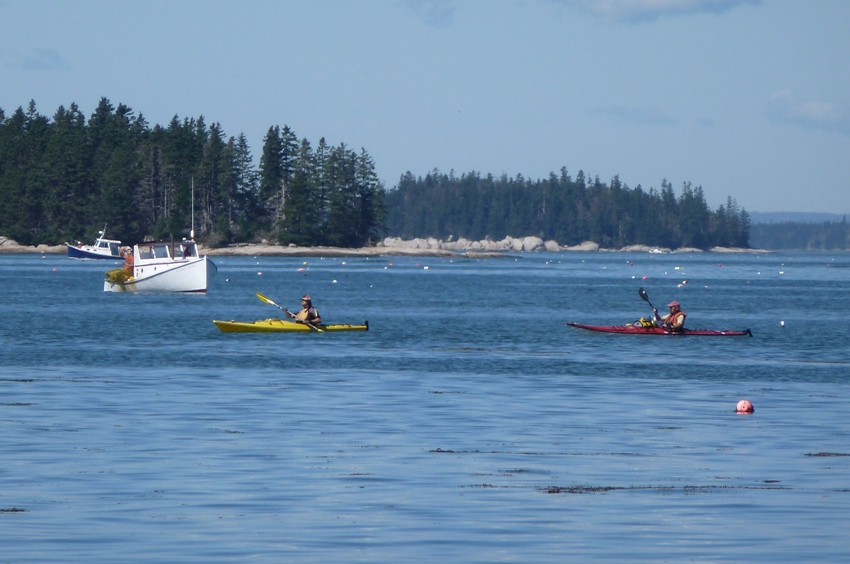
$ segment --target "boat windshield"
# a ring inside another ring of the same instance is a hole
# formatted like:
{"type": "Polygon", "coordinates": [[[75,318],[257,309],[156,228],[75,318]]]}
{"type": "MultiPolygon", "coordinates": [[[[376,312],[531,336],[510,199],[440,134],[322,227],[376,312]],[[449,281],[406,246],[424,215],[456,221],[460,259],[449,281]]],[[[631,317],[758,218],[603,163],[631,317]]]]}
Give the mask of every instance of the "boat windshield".
{"type": "Polygon", "coordinates": [[[174,259],[197,257],[198,255],[195,242],[171,243],[163,243],[147,243],[138,246],[140,259],[153,259],[172,258],[172,251],[174,259]]]}
{"type": "Polygon", "coordinates": [[[115,243],[110,243],[109,246],[110,251],[112,256],[120,256],[120,251],[119,244],[115,243]]]}
{"type": "Polygon", "coordinates": [[[197,244],[193,243],[184,242],[178,245],[175,245],[175,252],[176,258],[189,258],[198,256],[196,245],[197,244]]]}
{"type": "Polygon", "coordinates": [[[139,245],[139,259],[169,258],[169,245],[165,243],[157,243],[153,244],[149,244],[139,245]]]}

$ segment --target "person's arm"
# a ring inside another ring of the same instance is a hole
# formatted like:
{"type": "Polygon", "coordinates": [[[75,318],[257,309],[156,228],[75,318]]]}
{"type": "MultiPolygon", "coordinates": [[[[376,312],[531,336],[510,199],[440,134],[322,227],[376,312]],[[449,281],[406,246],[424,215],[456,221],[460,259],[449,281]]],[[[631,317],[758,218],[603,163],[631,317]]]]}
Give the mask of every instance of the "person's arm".
{"type": "Polygon", "coordinates": [[[308,321],[313,324],[320,324],[322,320],[318,313],[318,311],[314,308],[310,308],[308,315],[308,321]]]}
{"type": "Polygon", "coordinates": [[[283,310],[287,317],[290,318],[294,318],[297,316],[288,310],[289,309],[284,308],[283,310]]]}

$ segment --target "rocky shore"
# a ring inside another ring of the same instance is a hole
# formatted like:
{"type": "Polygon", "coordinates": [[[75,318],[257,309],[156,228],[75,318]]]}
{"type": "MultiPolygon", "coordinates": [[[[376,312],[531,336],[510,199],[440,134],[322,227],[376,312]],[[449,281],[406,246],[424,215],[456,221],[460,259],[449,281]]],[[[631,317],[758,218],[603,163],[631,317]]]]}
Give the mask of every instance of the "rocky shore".
{"type": "Polygon", "coordinates": [[[46,245],[31,246],[19,245],[16,241],[0,235],[0,253],[13,254],[22,254],[26,253],[41,254],[60,254],[67,253],[67,247],[63,245],[52,246],[46,245]]]}
{"type": "MultiPolygon", "coordinates": [[[[634,245],[621,248],[601,248],[597,243],[589,241],[573,246],[563,246],[552,240],[544,241],[538,237],[514,238],[509,236],[499,241],[488,239],[474,241],[463,238],[443,241],[435,238],[405,240],[389,237],[371,247],[355,248],[282,246],[265,242],[254,244],[240,244],[218,248],[209,248],[199,245],[200,253],[212,256],[389,256],[394,255],[493,258],[511,256],[515,253],[552,252],[644,252],[662,254],[671,253],[704,252],[700,249],[692,248],[671,249],[641,245],[634,245]]],[[[65,254],[67,250],[65,245],[50,246],[46,245],[30,246],[20,245],[13,240],[0,236],[0,253],[65,254]]],[[[709,252],[728,253],[770,253],[764,249],[751,249],[712,247],[709,252]]]]}

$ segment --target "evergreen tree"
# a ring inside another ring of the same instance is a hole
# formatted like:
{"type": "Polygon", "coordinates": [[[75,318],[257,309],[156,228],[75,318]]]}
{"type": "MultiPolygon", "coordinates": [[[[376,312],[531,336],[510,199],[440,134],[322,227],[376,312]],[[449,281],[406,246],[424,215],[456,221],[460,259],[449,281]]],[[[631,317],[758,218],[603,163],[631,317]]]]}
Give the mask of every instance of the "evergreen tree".
{"type": "Polygon", "coordinates": [[[322,225],[323,212],[316,182],[316,166],[315,157],[309,142],[304,138],[299,147],[299,151],[295,160],[291,179],[287,188],[283,219],[281,223],[280,240],[282,244],[295,244],[303,246],[320,244],[323,242],[322,225]]]}
{"type": "Polygon", "coordinates": [[[358,192],[358,204],[360,215],[358,225],[356,245],[360,246],[377,241],[382,236],[385,220],[385,211],[383,201],[384,187],[378,178],[375,169],[375,163],[364,147],[361,151],[356,161],[355,180],[358,192]]]}
{"type": "Polygon", "coordinates": [[[359,245],[358,228],[360,221],[360,211],[358,203],[358,189],[356,178],[357,156],[343,144],[331,151],[326,164],[326,168],[330,191],[327,202],[327,211],[326,237],[330,245],[342,247],[354,247],[359,245]]]}
{"type": "Polygon", "coordinates": [[[283,159],[284,148],[279,126],[274,126],[269,128],[264,140],[262,155],[260,160],[259,183],[259,197],[266,211],[266,224],[270,228],[273,223],[279,221],[283,203],[284,178],[283,159]]]}
{"type": "Polygon", "coordinates": [[[44,241],[54,244],[94,234],[86,233],[88,222],[87,212],[90,202],[89,192],[91,185],[89,174],[90,166],[89,155],[86,149],[87,137],[85,118],[76,105],[72,103],[68,110],[61,106],[54,115],[53,122],[47,132],[47,141],[44,154],[34,172],[46,186],[44,197],[44,216],[45,224],[44,241]]]}
{"type": "Polygon", "coordinates": [[[226,153],[229,164],[226,179],[222,182],[226,185],[227,197],[227,222],[235,241],[246,241],[251,239],[262,216],[262,208],[259,203],[257,174],[252,165],[252,158],[245,134],[240,134],[238,138],[229,140],[226,153]]]}

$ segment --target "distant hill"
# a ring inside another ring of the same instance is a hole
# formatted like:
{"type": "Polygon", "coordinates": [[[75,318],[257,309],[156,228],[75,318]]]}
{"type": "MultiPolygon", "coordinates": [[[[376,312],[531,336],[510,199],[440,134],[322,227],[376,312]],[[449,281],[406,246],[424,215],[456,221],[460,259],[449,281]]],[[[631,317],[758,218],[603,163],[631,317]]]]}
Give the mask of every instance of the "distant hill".
{"type": "Polygon", "coordinates": [[[806,212],[748,212],[750,220],[752,225],[787,222],[808,223],[841,222],[844,217],[849,214],[822,213],[806,212]]]}
{"type": "Polygon", "coordinates": [[[750,242],[752,247],[773,250],[822,250],[829,251],[850,249],[850,224],[846,220],[844,215],[834,214],[778,214],[764,214],[776,217],[773,221],[752,224],[750,228],[750,242]],[[822,218],[827,215],[826,221],[822,218]]]}

